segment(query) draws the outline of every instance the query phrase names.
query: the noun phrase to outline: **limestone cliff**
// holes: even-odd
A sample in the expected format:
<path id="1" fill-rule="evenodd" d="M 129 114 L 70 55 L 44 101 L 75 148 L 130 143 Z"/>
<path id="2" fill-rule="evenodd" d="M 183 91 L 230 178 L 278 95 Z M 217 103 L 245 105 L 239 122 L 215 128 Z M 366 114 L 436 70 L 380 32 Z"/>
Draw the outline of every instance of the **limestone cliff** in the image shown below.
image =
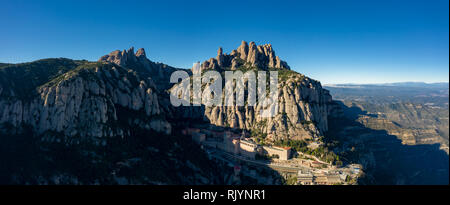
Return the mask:
<path id="1" fill-rule="evenodd" d="M 15 89 L 5 89 L 10 82 L 6 79 L 0 84 L 1 95 L 0 102 L 0 126 L 11 125 L 18 128 L 23 125 L 30 126 L 38 135 L 50 132 L 62 133 L 65 137 L 90 137 L 125 136 L 129 131 L 127 127 L 134 126 L 166 133 L 171 133 L 170 125 L 162 115 L 155 86 L 150 78 L 142 78 L 137 72 L 115 65 L 107 63 L 84 63 L 67 72 L 59 75 L 47 82 L 29 90 L 28 96 L 18 96 Z M 127 116 L 118 116 L 118 109 L 124 109 L 131 113 L 137 112 L 132 118 Z M 21 69 L 20 66 L 14 69 Z M 122 123 L 123 119 L 127 123 Z"/>
<path id="2" fill-rule="evenodd" d="M 229 54 L 224 54 L 222 48 L 219 48 L 217 57 L 204 62 L 201 66 L 202 72 L 213 69 L 219 71 L 233 70 L 250 71 L 278 71 L 279 78 L 278 82 L 278 92 L 279 108 L 276 116 L 268 118 L 261 117 L 259 113 L 264 108 L 260 106 L 219 106 L 196 108 L 184 108 L 184 112 L 193 113 L 203 113 L 210 122 L 215 125 L 237 128 L 265 133 L 269 138 L 276 139 L 288 138 L 293 139 L 309 139 L 321 137 L 328 128 L 327 118 L 329 110 L 328 106 L 332 101 L 331 96 L 327 90 L 323 89 L 319 82 L 294 71 L 290 70 L 288 65 L 277 57 L 270 44 L 259 46 L 252 42 L 248 45 L 244 40 L 240 47 Z M 175 86 L 171 89 L 177 89 L 180 87 Z M 194 114 L 193 116 L 200 117 Z"/>
<path id="3" fill-rule="evenodd" d="M 235 70 L 239 67 L 244 65 L 249 66 L 256 67 L 261 69 L 266 68 L 279 68 L 290 69 L 286 62 L 282 61 L 279 57 L 275 55 L 275 52 L 272 48 L 271 44 L 260 45 L 256 45 L 255 42 L 250 42 L 249 45 L 246 41 L 242 41 L 241 45 L 237 49 L 233 50 L 230 54 L 224 54 L 222 48 L 218 49 L 217 58 L 211 58 L 202 64 L 202 70 L 211 69 L 227 69 Z"/>
<path id="4" fill-rule="evenodd" d="M 203 184 L 220 183 L 229 173 L 224 173 L 224 165 L 211 163 L 198 146 L 179 132 L 178 128 L 183 128 L 184 122 L 210 123 L 214 125 L 243 129 L 252 132 L 265 133 L 268 138 L 312 139 L 322 136 L 328 128 L 327 120 L 331 98 L 327 90 L 323 89 L 320 83 L 294 71 L 276 55 L 270 44 L 261 46 L 251 43 L 242 42 L 239 48 L 226 55 L 220 47 L 216 57 L 204 62 L 201 66 L 204 70 L 279 71 L 278 93 L 279 105 L 278 113 L 272 118 L 263 118 L 258 114 L 262 107 L 236 106 L 204 107 L 172 107 L 167 90 L 177 87 L 169 82 L 170 76 L 173 72 L 181 69 L 150 61 L 143 48 L 136 51 L 132 48 L 121 51 L 114 51 L 94 62 L 66 59 L 44 59 L 28 63 L 14 64 L 0 64 L 0 139 L 3 146 L 0 150 L 3 154 L 2 162 L 18 156 L 25 156 L 24 165 L 12 161 L 7 167 L 13 167 L 0 182 L 42 184 L 94 184 L 98 183 L 111 184 L 150 184 Z M 28 155 L 16 151 L 31 150 Z M 119 170 L 142 170 L 138 173 Z M 48 170 L 49 164 L 59 168 Z M 94 177 L 84 175 L 95 171 Z M 13 149 L 8 148 L 17 146 L 27 148 Z M 193 73 L 186 69 L 189 75 Z"/>
<path id="5" fill-rule="evenodd" d="M 135 53 L 133 47 L 127 50 L 113 52 L 100 58 L 98 63 L 57 59 L 58 66 L 44 65 L 42 69 L 48 69 L 47 73 L 40 74 L 33 66 L 43 64 L 39 61 L 24 65 L 17 65 L 2 70 L 6 77 L 0 81 L 0 124 L 7 124 L 17 127 L 24 125 L 30 126 L 39 134 L 53 131 L 69 137 L 76 136 L 86 137 L 123 136 L 128 134 L 126 126 L 134 126 L 169 133 L 171 125 L 166 119 L 176 123 L 178 118 L 205 118 L 212 124 L 262 132 L 275 139 L 285 138 L 304 139 L 320 137 L 327 129 L 327 118 L 331 97 L 328 91 L 322 88 L 320 83 L 290 69 L 288 65 L 278 57 L 270 44 L 257 45 L 253 42 L 247 44 L 244 40 L 241 45 L 229 54 L 225 54 L 220 47 L 216 57 L 206 61 L 201 65 L 202 69 L 235 70 L 247 71 L 252 70 L 278 71 L 279 78 L 278 89 L 279 110 L 274 117 L 264 118 L 259 115 L 262 106 L 229 106 L 186 108 L 175 108 L 171 106 L 165 91 L 170 88 L 169 78 L 171 73 L 179 69 L 147 60 L 145 49 L 140 49 Z M 19 71 L 28 76 L 31 84 L 19 85 L 10 78 L 21 79 Z M 118 109 L 127 111 L 122 120 L 118 113 Z"/>
<path id="6" fill-rule="evenodd" d="M 157 89 L 161 91 L 168 89 L 171 85 L 169 82 L 170 75 L 175 71 L 180 69 L 179 68 L 175 68 L 162 63 L 153 62 L 148 59 L 146 55 L 146 51 L 142 48 L 138 49 L 135 54 L 134 49 L 132 46 L 130 49 L 121 51 L 119 50 L 114 51 L 107 55 L 101 57 L 98 61 L 101 62 L 108 62 L 116 64 L 125 68 L 131 69 L 137 72 L 144 77 L 150 77 L 155 84 Z"/>

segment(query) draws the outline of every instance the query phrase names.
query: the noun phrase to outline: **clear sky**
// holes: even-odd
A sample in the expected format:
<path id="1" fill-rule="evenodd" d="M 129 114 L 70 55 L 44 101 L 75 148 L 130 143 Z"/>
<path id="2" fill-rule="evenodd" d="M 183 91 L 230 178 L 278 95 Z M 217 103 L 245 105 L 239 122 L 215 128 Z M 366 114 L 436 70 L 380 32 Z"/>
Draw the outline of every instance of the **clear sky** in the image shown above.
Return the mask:
<path id="1" fill-rule="evenodd" d="M 265 1 L 134 1 L 72 0 L 44 1 L 2 0 L 0 4 L 0 62 L 17 63 L 52 57 L 65 57 L 75 59 L 95 60 L 113 50 L 144 47 L 150 60 L 185 68 L 191 67 L 193 62 L 200 61 L 216 56 L 217 48 L 222 45 L 226 54 L 239 46 L 242 40 L 254 41 L 258 44 L 271 43 L 276 53 L 294 69 L 324 83 L 377 83 L 406 81 L 449 82 L 449 0 L 416 1 L 376 0 L 285 1 L 279 0 Z"/>

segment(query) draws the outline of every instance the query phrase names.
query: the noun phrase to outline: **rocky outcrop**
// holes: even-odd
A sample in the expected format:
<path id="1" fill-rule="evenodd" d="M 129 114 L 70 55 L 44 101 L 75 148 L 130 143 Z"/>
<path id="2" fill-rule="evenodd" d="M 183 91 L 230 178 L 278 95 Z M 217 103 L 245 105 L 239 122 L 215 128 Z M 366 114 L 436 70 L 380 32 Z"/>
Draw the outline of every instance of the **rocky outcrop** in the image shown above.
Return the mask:
<path id="1" fill-rule="evenodd" d="M 121 51 L 117 50 L 100 58 L 98 64 L 84 61 L 75 61 L 68 59 L 52 59 L 34 62 L 2 70 L 2 76 L 0 76 L 0 131 L 5 131 L 9 127 L 15 127 L 30 126 L 37 135 L 46 135 L 50 133 L 70 138 L 78 137 L 91 138 L 97 138 L 113 136 L 125 136 L 130 135 L 130 129 L 141 128 L 167 134 L 171 134 L 171 124 L 165 119 L 171 117 L 166 113 L 170 104 L 166 103 L 161 104 L 160 99 L 165 100 L 164 90 L 171 85 L 168 80 L 172 72 L 178 69 L 159 63 L 155 63 L 147 59 L 145 50 L 141 48 L 135 54 L 133 46 L 129 49 Z M 19 79 L 24 77 L 14 75 L 24 75 L 30 77 L 31 83 L 18 84 L 8 79 Z M 28 72 L 30 68 L 39 67 L 40 64 L 45 71 Z"/>
<path id="2" fill-rule="evenodd" d="M 191 113 L 188 115 L 200 120 L 201 118 L 197 113 L 204 113 L 204 115 L 210 123 L 215 125 L 242 129 L 264 133 L 272 139 L 311 139 L 320 137 L 328 130 L 328 114 L 331 112 L 332 100 L 331 96 L 327 90 L 323 89 L 320 83 L 294 71 L 289 70 L 289 66 L 278 57 L 276 56 L 274 51 L 270 44 L 259 46 L 252 42 L 248 45 L 244 40 L 238 49 L 232 51 L 231 54 L 224 54 L 222 48 L 219 48 L 216 58 L 212 58 L 200 65 L 203 70 L 213 69 L 219 71 L 234 70 L 240 68 L 245 71 L 250 69 L 279 71 L 278 94 L 278 100 L 279 104 L 278 111 L 274 117 L 262 117 L 260 114 L 265 108 L 259 105 L 255 106 L 232 106 L 190 107 L 184 108 L 182 113 Z M 175 86 L 171 89 L 177 89 L 180 87 Z"/>
<path id="3" fill-rule="evenodd" d="M 118 50 L 114 51 L 107 55 L 101 57 L 98 61 L 101 62 L 108 62 L 116 64 L 126 68 L 132 69 L 138 72 L 144 77 L 152 78 L 152 81 L 156 84 L 156 88 L 160 91 L 163 91 L 169 88 L 172 84 L 169 83 L 170 75 L 175 71 L 180 69 L 169 66 L 165 64 L 153 62 L 147 58 L 145 50 L 142 48 L 138 49 L 136 53 L 134 53 L 134 49 L 132 46 L 128 51 L 124 50 L 122 51 Z"/>
<path id="4" fill-rule="evenodd" d="M 138 127 L 168 134 L 171 132 L 171 125 L 165 120 L 161 110 L 155 88 L 151 79 L 141 77 L 136 73 L 111 64 L 97 63 L 91 63 L 75 70 L 68 72 L 36 89 L 37 96 L 27 101 L 20 99 L 14 100 L 0 99 L 0 124 L 9 124 L 15 127 L 26 125 L 31 126 L 36 133 L 40 135 L 49 132 L 61 133 L 67 137 L 96 137 L 123 136 L 128 135 L 130 127 Z M 124 112 L 118 110 L 128 110 Z"/>
<path id="5" fill-rule="evenodd" d="M 204 62 L 201 66 L 202 70 L 212 69 L 227 68 L 234 70 L 241 66 L 248 66 L 255 67 L 259 69 L 275 68 L 282 69 L 290 69 L 286 62 L 282 61 L 278 56 L 276 56 L 271 44 L 257 45 L 253 42 L 248 43 L 242 40 L 242 44 L 238 48 L 234 50 L 229 54 L 223 54 L 223 49 L 220 47 L 218 50 L 218 54 L 216 58 L 212 58 Z"/>
<path id="6" fill-rule="evenodd" d="M 308 139 L 322 136 L 327 129 L 327 118 L 330 109 L 331 97 L 326 89 L 322 89 L 320 82 L 311 79 L 303 75 L 290 70 L 288 65 L 278 57 L 270 44 L 259 46 L 252 42 L 248 45 L 244 40 L 241 45 L 229 54 L 225 54 L 220 47 L 216 57 L 206 61 L 201 65 L 203 69 L 231 70 L 240 68 L 244 69 L 273 70 L 279 71 L 278 98 L 279 103 L 278 112 L 274 117 L 266 118 L 259 116 L 263 106 L 251 106 L 181 107 L 175 108 L 171 106 L 168 95 L 165 91 L 174 85 L 169 83 L 169 79 L 172 72 L 178 69 L 162 64 L 153 62 L 147 59 L 145 50 L 141 48 L 135 52 L 133 47 L 127 50 L 113 52 L 100 58 L 98 63 L 83 62 L 78 67 L 60 75 L 50 74 L 58 77 L 42 85 L 35 89 L 36 95 L 29 100 L 0 98 L 0 124 L 9 123 L 14 126 L 30 125 L 40 134 L 50 131 L 62 133 L 66 136 L 91 136 L 95 137 L 114 136 L 126 136 L 130 128 L 135 126 L 167 133 L 171 132 L 171 124 L 167 121 L 178 122 L 187 119 L 196 119 L 207 120 L 211 124 L 249 130 L 256 130 L 274 138 Z M 13 92 L 5 86 L 0 86 L 0 94 Z"/>
<path id="7" fill-rule="evenodd" d="M 111 62 L 121 66 L 125 66 L 132 63 L 132 62 L 136 62 L 137 59 L 134 53 L 134 47 L 131 47 L 128 51 L 124 50 L 123 51 L 117 50 L 112 52 L 108 55 L 102 56 L 99 60 L 99 61 L 106 62 Z M 145 53 L 144 51 L 144 55 L 145 57 Z"/>
<path id="8" fill-rule="evenodd" d="M 278 86 L 278 96 L 279 106 L 278 113 L 273 117 L 261 117 L 260 112 L 264 109 L 261 105 L 253 106 L 218 106 L 205 108 L 205 115 L 213 125 L 252 130 L 256 130 L 266 134 L 273 139 L 312 139 L 322 136 L 328 128 L 328 123 L 327 119 L 328 111 L 328 105 L 331 101 L 331 96 L 328 91 L 322 88 L 319 82 L 313 80 L 298 74 L 284 82 L 280 82 Z"/>

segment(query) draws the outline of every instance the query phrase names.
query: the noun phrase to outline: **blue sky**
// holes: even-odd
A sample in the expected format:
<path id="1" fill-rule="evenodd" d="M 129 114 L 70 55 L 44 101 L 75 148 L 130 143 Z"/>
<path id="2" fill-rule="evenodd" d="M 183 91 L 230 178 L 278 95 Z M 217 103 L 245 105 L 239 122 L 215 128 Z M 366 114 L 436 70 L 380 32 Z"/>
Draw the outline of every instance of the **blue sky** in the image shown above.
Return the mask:
<path id="1" fill-rule="evenodd" d="M 277 54 L 290 65 L 292 69 L 325 83 L 377 83 L 406 81 L 449 82 L 449 0 L 417 1 L 385 1 L 381 0 L 347 1 L 261 1 L 126 1 L 81 0 L 45 1 L 1 0 L 0 5 L 0 62 L 18 63 L 51 57 L 65 57 L 75 59 L 97 60 L 101 56 L 117 49 L 125 49 L 131 46 L 145 48 L 149 59 L 178 67 L 191 67 L 193 62 L 200 61 L 216 56 L 217 48 L 221 45 L 227 53 L 239 46 L 242 40 L 254 41 L 258 44 L 271 43 Z"/>

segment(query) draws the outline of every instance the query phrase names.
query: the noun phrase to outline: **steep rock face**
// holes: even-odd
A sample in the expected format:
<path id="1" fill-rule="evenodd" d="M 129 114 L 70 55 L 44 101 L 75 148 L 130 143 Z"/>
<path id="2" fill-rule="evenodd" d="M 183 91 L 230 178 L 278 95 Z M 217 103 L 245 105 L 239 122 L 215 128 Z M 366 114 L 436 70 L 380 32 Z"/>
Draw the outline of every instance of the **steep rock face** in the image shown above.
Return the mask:
<path id="1" fill-rule="evenodd" d="M 204 117 L 213 125 L 243 129 L 265 133 L 274 140 L 290 138 L 291 139 L 310 139 L 317 138 L 323 135 L 328 128 L 328 115 L 331 109 L 328 106 L 333 102 L 328 90 L 322 88 L 320 83 L 294 71 L 289 70 L 289 66 L 277 57 L 270 44 L 258 46 L 253 42 L 247 44 L 244 40 L 240 47 L 229 54 L 223 54 L 222 48 L 219 48 L 217 57 L 204 62 L 201 66 L 202 70 L 214 69 L 220 71 L 235 70 L 239 67 L 242 71 L 247 71 L 251 70 L 256 71 L 278 71 L 278 100 L 279 104 L 278 111 L 274 117 L 262 117 L 260 113 L 264 108 L 258 104 L 257 106 L 237 106 L 187 107 L 183 108 L 183 113 L 190 113 L 184 117 L 191 116 L 197 119 L 203 119 L 197 113 L 204 113 Z M 172 89 L 179 89 L 179 85 L 175 85 Z"/>
<path id="2" fill-rule="evenodd" d="M 205 108 L 205 115 L 213 125 L 224 126 L 249 130 L 257 130 L 267 134 L 274 139 L 310 139 L 322 136 L 324 132 L 328 129 L 328 124 L 327 120 L 328 110 L 327 106 L 331 101 L 331 97 L 327 90 L 321 88 L 320 83 L 299 74 L 284 82 L 280 82 L 278 86 L 278 99 L 279 103 L 278 108 L 278 113 L 273 117 L 261 117 L 260 112 L 264 109 L 261 105 L 253 106 L 218 106 Z"/>
<path id="3" fill-rule="evenodd" d="M 133 48 L 121 51 L 117 50 L 100 58 L 98 63 L 91 63 L 83 62 L 76 68 L 62 74 L 34 90 L 35 96 L 29 100 L 0 98 L 0 124 L 9 123 L 16 127 L 23 124 L 30 125 L 41 134 L 50 131 L 61 132 L 68 136 L 93 136 L 97 137 L 118 135 L 122 136 L 127 135 L 127 126 L 137 126 L 148 129 L 169 133 L 171 126 L 166 119 L 175 122 L 186 119 L 207 120 L 210 124 L 263 132 L 275 138 L 309 139 L 321 136 L 327 129 L 327 117 L 330 110 L 331 97 L 328 91 L 322 88 L 320 82 L 316 81 L 290 70 L 288 65 L 277 57 L 270 44 L 262 45 L 257 45 L 253 42 L 247 44 L 244 40 L 241 45 L 229 54 L 224 54 L 223 49 L 219 48 L 216 58 L 212 58 L 201 65 L 203 69 L 233 70 L 237 68 L 247 70 L 279 71 L 278 98 L 279 103 L 278 112 L 274 117 L 264 118 L 260 116 L 261 106 L 252 106 L 182 107 L 175 108 L 170 105 L 169 97 L 165 91 L 172 86 L 169 82 L 170 74 L 178 69 L 161 64 L 155 63 L 147 59 L 145 49 L 140 49 L 135 53 Z M 0 87 L 0 96 L 4 93 L 15 93 L 5 84 Z M 125 108 L 127 116 L 122 119 L 119 115 L 124 115 L 121 108 Z"/>
<path id="4" fill-rule="evenodd" d="M 195 184 L 207 184 L 212 182 L 207 179 L 218 181 L 229 177 L 223 177 L 223 169 L 203 164 L 208 161 L 198 148 L 191 140 L 172 131 L 172 127 L 182 127 L 175 123 L 198 122 L 262 132 L 273 139 L 307 139 L 319 137 L 327 130 L 327 118 L 331 97 L 326 89 L 322 89 L 319 82 L 289 70 L 289 66 L 277 56 L 270 45 L 258 46 L 253 43 L 244 43 L 230 54 L 224 54 L 223 49 L 219 49 L 216 57 L 203 64 L 201 68 L 224 70 L 250 69 L 267 71 L 276 70 L 280 72 L 278 89 L 279 109 L 274 118 L 262 118 L 259 114 L 263 107 L 235 106 L 231 107 L 221 106 L 215 107 L 195 106 L 174 108 L 170 103 L 168 95 L 165 91 L 174 85 L 169 83 L 170 74 L 178 69 L 159 63 L 155 63 L 147 59 L 145 50 L 139 49 L 135 54 L 134 49 L 113 52 L 102 57 L 96 63 L 66 59 L 41 65 L 33 70 L 37 62 L 28 63 L 24 69 L 3 69 L 6 65 L 0 65 L 0 133 L 6 130 L 9 136 L 17 136 L 11 127 L 18 128 L 24 126 L 31 128 L 33 135 L 41 137 L 35 140 L 50 142 L 60 142 L 61 136 L 73 146 L 77 146 L 80 138 L 95 139 L 108 151 L 103 157 L 99 147 L 89 150 L 80 145 L 80 159 L 86 159 L 78 165 L 94 164 L 117 181 L 115 169 L 109 169 L 110 165 L 119 167 L 144 163 L 151 164 L 135 166 L 151 177 L 147 179 L 136 179 L 140 183 L 159 183 L 161 179 L 165 182 L 174 183 L 178 181 Z M 50 159 L 51 163 L 58 164 L 62 161 L 53 161 L 52 157 L 57 156 L 61 151 L 58 146 L 56 152 L 44 153 L 41 159 Z M 121 178 L 118 183 L 132 183 L 125 178 Z M 65 175 L 53 169 L 55 176 Z M 188 160 L 195 161 L 196 165 L 192 166 Z M 208 167 L 222 172 L 211 172 Z M 129 180 L 140 176 L 127 176 Z M 69 177 L 80 173 L 69 173 Z M 175 174 L 177 181 L 171 180 Z M 69 163 L 69 167 L 78 166 Z M 85 183 L 97 183 L 92 180 Z M 119 164 L 115 159 L 121 159 Z M 28 174 L 18 174 L 23 177 Z M 114 158 L 110 154 L 117 154 Z M 91 152 L 95 154 L 84 155 Z M 37 184 L 46 183 L 38 181 Z"/>
<path id="5" fill-rule="evenodd" d="M 172 67 L 161 63 L 156 63 L 149 60 L 146 56 L 145 50 L 141 47 L 135 54 L 132 46 L 128 51 L 124 50 L 122 51 L 118 50 L 114 51 L 107 55 L 101 57 L 98 61 L 101 62 L 108 62 L 116 64 L 126 68 L 129 68 L 135 70 L 145 77 L 151 77 L 153 81 L 156 85 L 156 88 L 161 91 L 168 89 L 172 85 L 169 83 L 170 75 L 175 71 L 180 69 Z"/>
<path id="6" fill-rule="evenodd" d="M 223 49 L 220 47 L 216 58 L 212 58 L 204 62 L 201 66 L 202 70 L 224 68 L 229 68 L 233 70 L 237 69 L 238 67 L 246 65 L 247 66 L 256 67 L 260 69 L 274 68 L 285 69 L 290 69 L 286 62 L 283 61 L 277 56 L 272 48 L 271 44 L 257 45 L 253 42 L 248 43 L 243 40 L 241 44 L 237 49 L 233 50 L 230 54 L 223 54 Z"/>
<path id="7" fill-rule="evenodd" d="M 46 59 L 30 63 L 11 65 L 0 64 L 0 153 L 1 157 L 0 178 L 1 184 L 189 184 L 225 184 L 224 179 L 234 173 L 226 170 L 226 165 L 217 164 L 209 160 L 201 149 L 192 140 L 173 131 L 167 119 L 172 118 L 168 111 L 170 104 L 157 88 L 151 77 L 151 73 L 142 66 L 145 61 L 145 51 L 141 49 L 136 52 L 136 62 L 127 57 L 115 58 L 116 62 L 99 62 L 75 61 L 68 59 Z"/>
<path id="8" fill-rule="evenodd" d="M 35 89 L 34 97 L 29 100 L 19 99 L 0 99 L 0 124 L 8 123 L 16 128 L 25 125 L 31 126 L 36 133 L 41 134 L 51 131 L 64 134 L 69 137 L 77 136 L 86 137 L 126 136 L 130 125 L 161 132 L 170 133 L 170 125 L 161 114 L 158 98 L 152 81 L 148 78 L 142 78 L 135 72 L 114 65 L 101 63 L 92 63 L 78 67 Z M 137 113 L 133 118 L 126 116 L 119 116 L 118 109 L 122 109 Z M 121 117 L 129 121 L 125 123 L 119 121 Z"/>

